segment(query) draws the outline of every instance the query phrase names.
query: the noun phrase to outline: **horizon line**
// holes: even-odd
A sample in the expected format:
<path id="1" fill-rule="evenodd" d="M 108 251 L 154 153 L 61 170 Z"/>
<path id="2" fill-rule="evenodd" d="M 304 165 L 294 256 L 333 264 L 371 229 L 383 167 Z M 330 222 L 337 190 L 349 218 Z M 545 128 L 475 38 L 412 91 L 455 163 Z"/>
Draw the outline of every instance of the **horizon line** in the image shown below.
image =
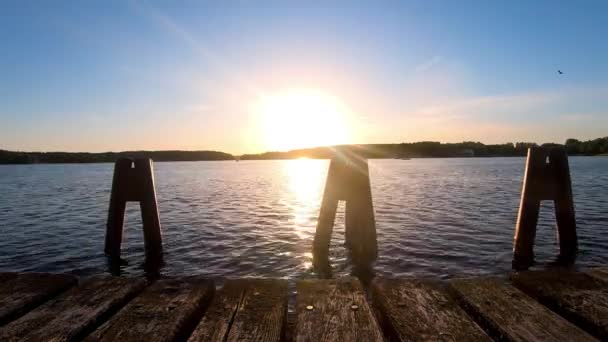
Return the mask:
<path id="1" fill-rule="evenodd" d="M 41 151 L 11 150 L 0 148 L 0 152 L 27 153 L 52 153 L 97 154 L 140 152 L 211 152 L 227 154 L 236 157 L 248 155 L 257 155 L 269 153 L 286 153 L 304 150 L 322 148 L 331 148 L 347 146 L 381 145 L 393 145 L 408 144 L 427 143 L 452 144 L 477 143 L 488 146 L 495 145 L 518 144 L 518 143 L 542 145 L 549 144 L 565 145 L 565 141 L 563 143 L 549 142 L 540 143 L 532 141 L 511 141 L 500 143 L 487 144 L 480 141 L 469 140 L 465 140 L 458 142 L 446 142 L 430 140 L 422 140 L 422 141 L 390 143 L 358 143 L 331 145 L 320 145 L 287 150 L 269 150 L 258 152 L 235 154 L 223 151 L 210 149 L 188 150 L 190 149 L 168 149 L 164 150 L 144 149 L 131 150 L 113 151 L 102 151 L 98 152 L 82 151 L 60 151 L 56 150 L 46 151 Z M 565 140 L 573 139 L 583 142 L 593 141 L 599 139 L 606 139 L 608 136 L 585 140 L 580 140 L 576 138 L 568 138 Z"/>

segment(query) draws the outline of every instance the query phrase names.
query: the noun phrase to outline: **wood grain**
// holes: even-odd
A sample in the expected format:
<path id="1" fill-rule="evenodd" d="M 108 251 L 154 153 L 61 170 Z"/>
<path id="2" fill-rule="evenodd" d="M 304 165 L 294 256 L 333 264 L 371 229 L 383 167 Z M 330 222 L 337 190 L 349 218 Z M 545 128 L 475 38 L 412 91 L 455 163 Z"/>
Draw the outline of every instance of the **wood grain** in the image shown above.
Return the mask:
<path id="1" fill-rule="evenodd" d="M 145 280 L 114 277 L 95 277 L 49 301 L 16 320 L 0 328 L 0 341 L 67 341 L 80 339 L 108 316 L 114 312 L 142 289 L 146 284 Z"/>
<path id="2" fill-rule="evenodd" d="M 390 340 L 399 341 L 413 341 L 417 340 L 434 341 L 491 341 L 490 337 L 469 317 L 449 295 L 444 286 L 435 281 L 397 280 L 377 279 L 372 286 L 372 297 L 374 306 L 379 314 L 384 330 L 389 336 Z"/>
<path id="3" fill-rule="evenodd" d="M 585 273 L 595 278 L 608 282 L 608 267 L 595 267 L 597 268 L 593 268 Z"/>
<path id="4" fill-rule="evenodd" d="M 77 284 L 77 278 L 69 275 L 53 274 L 25 273 L 19 274 L 5 273 L 0 275 L 0 279 L 3 280 L 0 284 L 0 326 L 8 322 L 15 319 L 49 299 L 72 286 Z"/>
<path id="5" fill-rule="evenodd" d="M 85 341 L 162 341 L 185 340 L 201 317 L 212 297 L 215 289 L 213 282 L 202 278 L 193 277 L 181 279 L 165 279 L 157 281 L 145 290 L 108 321 L 87 337 Z"/>
<path id="6" fill-rule="evenodd" d="M 188 341 L 279 341 L 283 339 L 286 321 L 287 307 L 287 282 L 282 280 L 242 279 L 244 280 L 228 280 L 215 297 L 201 322 Z"/>
<path id="7" fill-rule="evenodd" d="M 595 341 L 592 337 L 574 325 L 537 302 L 503 280 L 494 278 L 477 278 L 475 279 L 463 279 L 453 280 L 449 283 L 465 308 L 495 339 L 513 341 Z"/>
<path id="8" fill-rule="evenodd" d="M 383 341 L 383 335 L 369 305 L 366 300 L 364 292 L 358 280 L 351 278 L 339 280 L 302 280 L 297 283 L 296 326 L 294 341 Z"/>
<path id="9" fill-rule="evenodd" d="M 524 272 L 512 275 L 511 279 L 514 285 L 529 295 L 590 333 L 603 340 L 608 340 L 608 283 L 587 274 L 563 270 L 551 270 L 536 272 Z"/>

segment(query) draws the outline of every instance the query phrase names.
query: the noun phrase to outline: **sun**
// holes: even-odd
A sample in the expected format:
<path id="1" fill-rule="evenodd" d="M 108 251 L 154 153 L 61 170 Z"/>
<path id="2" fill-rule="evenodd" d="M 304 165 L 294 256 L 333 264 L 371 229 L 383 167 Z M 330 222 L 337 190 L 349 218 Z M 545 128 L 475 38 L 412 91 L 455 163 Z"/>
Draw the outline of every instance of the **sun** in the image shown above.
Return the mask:
<path id="1" fill-rule="evenodd" d="M 261 97 L 258 102 L 256 109 L 261 127 L 262 140 L 267 150 L 282 151 L 319 146 L 328 146 L 348 143 L 349 137 L 348 120 L 349 112 L 339 99 L 321 91 L 308 89 L 292 89 Z"/>

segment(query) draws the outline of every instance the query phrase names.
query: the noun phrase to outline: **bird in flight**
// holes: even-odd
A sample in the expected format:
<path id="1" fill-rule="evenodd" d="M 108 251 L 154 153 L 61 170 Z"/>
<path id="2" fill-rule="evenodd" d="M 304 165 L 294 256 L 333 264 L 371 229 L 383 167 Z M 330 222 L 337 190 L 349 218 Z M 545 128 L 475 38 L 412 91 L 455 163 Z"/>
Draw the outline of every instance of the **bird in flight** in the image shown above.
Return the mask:
<path id="1" fill-rule="evenodd" d="M 560 75 L 564 73 L 560 70 L 556 70 L 558 71 L 558 75 L 559 73 Z"/>

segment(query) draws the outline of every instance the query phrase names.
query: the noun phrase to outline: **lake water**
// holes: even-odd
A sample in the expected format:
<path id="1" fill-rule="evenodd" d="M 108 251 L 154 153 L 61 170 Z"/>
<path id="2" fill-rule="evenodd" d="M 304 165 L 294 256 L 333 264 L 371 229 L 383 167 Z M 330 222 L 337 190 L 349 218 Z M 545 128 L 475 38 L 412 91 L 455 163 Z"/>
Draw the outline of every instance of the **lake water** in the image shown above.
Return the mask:
<path id="1" fill-rule="evenodd" d="M 198 162 L 155 163 L 155 172 L 166 264 L 161 273 L 171 275 L 202 274 L 217 277 L 279 277 L 289 279 L 313 277 L 311 247 L 328 165 L 327 160 L 293 160 L 287 161 Z M 524 158 L 373 160 L 369 164 L 377 223 L 379 258 L 375 266 L 376 274 L 392 276 L 420 276 L 445 277 L 487 274 L 501 274 L 510 269 L 513 237 L 525 162 Z M 70 272 L 81 276 L 108 272 L 103 247 L 113 168 L 112 164 L 66 165 L 0 165 L 0 271 Z M 580 244 L 579 266 L 608 264 L 608 157 L 572 157 L 570 161 Z M 122 254 L 130 263 L 122 269 L 125 275 L 141 275 L 144 252 L 138 204 L 129 203 Z M 537 236 L 536 251 L 538 263 L 550 262 L 557 252 L 552 204 L 543 205 Z M 350 274 L 350 265 L 343 244 L 343 206 L 341 206 L 331 247 L 331 260 L 337 276 Z"/>

